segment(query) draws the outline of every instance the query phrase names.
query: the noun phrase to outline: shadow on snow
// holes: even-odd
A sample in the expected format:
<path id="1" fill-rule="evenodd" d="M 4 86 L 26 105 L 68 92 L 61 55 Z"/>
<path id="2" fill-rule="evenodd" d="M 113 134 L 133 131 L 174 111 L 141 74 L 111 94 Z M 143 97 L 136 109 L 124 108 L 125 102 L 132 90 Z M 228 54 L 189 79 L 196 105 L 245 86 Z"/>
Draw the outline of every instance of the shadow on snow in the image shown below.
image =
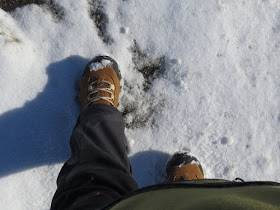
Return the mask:
<path id="1" fill-rule="evenodd" d="M 46 70 L 48 76 L 48 80 L 45 89 L 33 100 L 25 103 L 23 107 L 12 110 L 5 113 L 0 116 L 0 177 L 8 175 L 12 173 L 43 165 L 48 165 L 65 161 L 70 155 L 69 139 L 80 110 L 77 98 L 79 94 L 79 85 L 83 69 L 89 60 L 78 56 L 71 56 L 63 60 L 50 64 Z"/>
<path id="2" fill-rule="evenodd" d="M 170 155 L 161 151 L 149 150 L 150 151 L 139 152 L 129 158 L 132 166 L 133 174 L 134 177 L 138 184 L 140 188 L 143 187 L 163 182 L 166 180 L 165 173 L 166 163 Z"/>

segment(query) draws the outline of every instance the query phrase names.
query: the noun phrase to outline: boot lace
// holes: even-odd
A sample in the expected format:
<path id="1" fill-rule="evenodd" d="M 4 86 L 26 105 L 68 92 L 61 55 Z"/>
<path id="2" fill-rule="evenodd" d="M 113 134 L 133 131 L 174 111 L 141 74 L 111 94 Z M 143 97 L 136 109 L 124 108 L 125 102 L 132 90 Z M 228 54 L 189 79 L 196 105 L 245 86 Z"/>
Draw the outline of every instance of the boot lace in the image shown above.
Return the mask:
<path id="1" fill-rule="evenodd" d="M 110 83 L 110 82 L 104 80 L 102 83 L 98 83 L 98 81 L 96 80 L 92 82 L 91 82 L 89 86 L 88 87 L 88 95 L 87 99 L 88 103 L 87 106 L 94 102 L 99 100 L 103 100 L 107 101 L 112 105 L 114 106 L 114 103 L 111 101 L 114 101 L 114 94 L 110 91 L 115 91 L 115 85 Z M 100 90 L 101 91 L 109 93 L 109 97 L 99 96 L 97 96 L 97 94 Z M 96 87 L 99 85 L 103 85 L 106 84 L 110 87 L 104 88 Z"/>

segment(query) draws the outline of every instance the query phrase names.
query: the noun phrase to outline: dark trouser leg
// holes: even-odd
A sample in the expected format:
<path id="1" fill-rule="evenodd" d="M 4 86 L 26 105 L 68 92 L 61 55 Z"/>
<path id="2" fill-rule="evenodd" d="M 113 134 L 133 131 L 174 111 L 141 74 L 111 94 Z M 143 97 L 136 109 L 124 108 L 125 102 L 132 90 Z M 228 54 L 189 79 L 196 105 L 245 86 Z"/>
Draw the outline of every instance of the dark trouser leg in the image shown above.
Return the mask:
<path id="1" fill-rule="evenodd" d="M 52 209 L 100 209 L 125 194 L 138 189 L 137 183 L 132 176 L 130 164 L 127 155 L 127 147 L 124 132 L 124 123 L 120 112 L 115 108 L 111 106 L 100 104 L 90 106 L 85 110 L 81 114 L 73 131 L 70 142 L 72 153 L 71 157 L 64 165 L 58 177 L 57 183 L 58 187 L 52 202 Z"/>

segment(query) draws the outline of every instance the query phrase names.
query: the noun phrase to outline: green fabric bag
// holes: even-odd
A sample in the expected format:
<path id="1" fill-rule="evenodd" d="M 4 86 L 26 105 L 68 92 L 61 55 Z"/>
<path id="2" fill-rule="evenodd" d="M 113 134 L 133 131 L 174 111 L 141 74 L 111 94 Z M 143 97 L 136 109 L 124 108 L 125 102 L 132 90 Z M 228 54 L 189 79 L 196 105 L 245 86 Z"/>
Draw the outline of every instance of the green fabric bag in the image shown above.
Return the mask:
<path id="1" fill-rule="evenodd" d="M 162 184 L 141 189 L 119 200 L 109 207 L 114 210 L 137 209 L 141 210 L 174 209 L 255 209 L 280 209 L 280 184 L 272 182 L 234 182 L 223 180 L 198 180 L 194 181 L 188 181 Z"/>

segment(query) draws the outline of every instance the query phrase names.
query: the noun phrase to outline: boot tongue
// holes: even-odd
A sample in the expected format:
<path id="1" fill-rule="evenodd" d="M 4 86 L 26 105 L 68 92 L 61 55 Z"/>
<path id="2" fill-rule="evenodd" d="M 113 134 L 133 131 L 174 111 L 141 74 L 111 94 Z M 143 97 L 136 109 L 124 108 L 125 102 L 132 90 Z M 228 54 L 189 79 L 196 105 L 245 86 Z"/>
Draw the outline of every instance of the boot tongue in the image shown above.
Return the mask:
<path id="1" fill-rule="evenodd" d="M 94 84 L 96 85 L 92 87 L 96 89 L 101 88 L 108 88 L 108 84 L 102 82 L 105 80 L 108 81 L 108 79 L 106 79 L 106 75 L 100 75 L 99 73 L 98 77 L 95 76 L 97 72 L 98 71 L 92 72 L 90 72 L 90 77 L 89 84 L 90 84 L 95 81 L 97 81 L 97 84 Z M 93 97 L 110 97 L 110 94 L 107 92 L 103 91 L 99 91 L 95 94 L 93 94 Z M 92 103 L 93 104 L 97 103 L 101 103 L 111 105 L 108 101 L 100 99 Z"/>

